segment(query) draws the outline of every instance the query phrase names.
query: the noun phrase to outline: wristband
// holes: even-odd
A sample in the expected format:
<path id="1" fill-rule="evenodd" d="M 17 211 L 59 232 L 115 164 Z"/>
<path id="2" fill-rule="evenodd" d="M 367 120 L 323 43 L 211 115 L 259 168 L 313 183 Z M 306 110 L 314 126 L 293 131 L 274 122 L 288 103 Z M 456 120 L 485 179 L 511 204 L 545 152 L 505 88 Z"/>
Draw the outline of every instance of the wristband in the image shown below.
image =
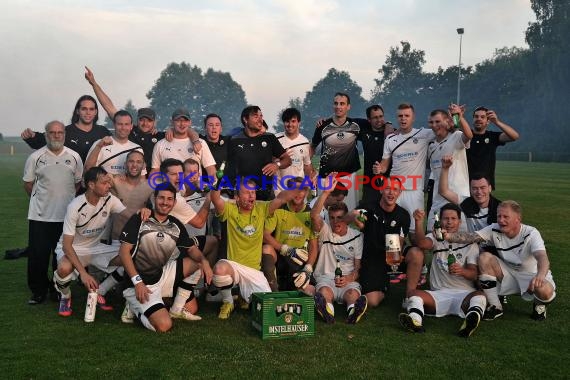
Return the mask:
<path id="1" fill-rule="evenodd" d="M 131 278 L 132 283 L 136 286 L 139 283 L 143 282 L 142 279 L 138 273 L 137 275 L 136 275 L 132 277 Z"/>

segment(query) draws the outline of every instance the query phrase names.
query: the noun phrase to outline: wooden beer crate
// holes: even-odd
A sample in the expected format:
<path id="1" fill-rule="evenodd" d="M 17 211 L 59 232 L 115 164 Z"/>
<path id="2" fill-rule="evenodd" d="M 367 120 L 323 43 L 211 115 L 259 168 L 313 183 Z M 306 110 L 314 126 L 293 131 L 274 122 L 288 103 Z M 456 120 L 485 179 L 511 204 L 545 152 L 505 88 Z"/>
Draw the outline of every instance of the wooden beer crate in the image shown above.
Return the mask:
<path id="1" fill-rule="evenodd" d="M 261 339 L 277 339 L 305 337 L 314 336 L 315 329 L 314 322 L 314 301 L 312 297 L 298 291 L 286 291 L 281 292 L 254 293 L 252 297 L 251 310 L 252 326 L 261 333 Z"/>

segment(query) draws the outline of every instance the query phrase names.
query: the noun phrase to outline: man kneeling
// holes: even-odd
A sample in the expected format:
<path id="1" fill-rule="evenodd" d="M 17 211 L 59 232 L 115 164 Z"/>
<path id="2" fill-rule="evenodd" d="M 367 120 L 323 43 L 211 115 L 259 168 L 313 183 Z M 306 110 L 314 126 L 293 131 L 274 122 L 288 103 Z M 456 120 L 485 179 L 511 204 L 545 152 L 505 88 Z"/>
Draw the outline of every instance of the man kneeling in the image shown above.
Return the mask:
<path id="1" fill-rule="evenodd" d="M 209 284 L 213 275 L 212 269 L 200 250 L 196 238 L 190 238 L 183 224 L 177 219 L 169 215 L 176 201 L 176 190 L 171 183 L 160 185 L 155 191 L 155 208 L 147 219 L 138 214 L 133 215 L 126 224 L 121 235 L 121 247 L 119 252 L 123 265 L 131 280 L 131 286 L 124 290 L 123 294 L 127 301 L 127 306 L 138 318 L 145 327 L 153 331 L 166 332 L 172 327 L 172 318 L 191 320 L 200 320 L 200 316 L 194 315 L 198 309 L 196 300 L 192 294 L 203 270 L 205 277 L 205 282 Z M 172 297 L 177 287 L 176 296 L 169 313 L 163 302 L 163 297 Z"/>
<path id="2" fill-rule="evenodd" d="M 424 311 L 428 314 L 438 317 L 449 315 L 457 315 L 465 318 L 459 332 L 460 336 L 469 337 L 478 326 L 486 306 L 486 299 L 482 291 L 476 291 L 475 284 L 477 277 L 477 261 L 479 250 L 477 244 L 455 244 L 437 241 L 433 234 L 425 235 L 423 231 L 423 221 L 426 213 L 421 210 L 416 210 L 413 215 L 416 228 L 417 245 L 422 249 L 433 249 L 433 256 L 430 274 L 430 291 L 415 290 L 409 298 L 407 305 L 407 313 L 399 314 L 399 320 L 403 327 L 413 332 L 424 332 L 423 321 Z M 440 212 L 444 229 L 451 233 L 457 232 L 461 223 L 461 210 L 457 205 L 449 203 L 442 207 Z"/>

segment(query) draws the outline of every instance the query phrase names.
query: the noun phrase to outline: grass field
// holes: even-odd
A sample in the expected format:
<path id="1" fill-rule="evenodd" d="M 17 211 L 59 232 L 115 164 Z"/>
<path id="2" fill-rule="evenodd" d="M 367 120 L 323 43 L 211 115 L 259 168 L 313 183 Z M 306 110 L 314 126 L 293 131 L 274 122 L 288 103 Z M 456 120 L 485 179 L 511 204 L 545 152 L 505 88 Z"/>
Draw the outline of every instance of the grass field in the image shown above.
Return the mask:
<path id="1" fill-rule="evenodd" d="M 125 325 L 120 322 L 121 302 L 117 295 L 110 300 L 117 305 L 116 311 L 109 313 L 98 311 L 95 324 L 83 323 L 85 292 L 81 287 L 74 287 L 74 315 L 66 320 L 58 316 L 55 301 L 32 307 L 26 304 L 29 294 L 26 284 L 26 260 L 0 260 L 0 271 L 3 287 L 0 305 L 1 324 L 0 339 L 1 371 L 7 379 L 112 378 L 173 378 L 200 379 L 257 377 L 262 378 L 414 378 L 505 378 L 568 378 L 568 326 L 570 253 L 568 210 L 570 195 L 570 165 L 509 162 L 499 162 L 497 172 L 499 189 L 495 195 L 502 199 L 515 199 L 523 205 L 525 223 L 539 227 L 546 244 L 558 289 L 556 301 L 548 308 L 548 320 L 539 324 L 530 319 L 531 304 L 511 295 L 503 317 L 493 322 L 483 322 L 473 337 L 467 340 L 455 336 L 461 321 L 454 317 L 425 319 L 426 333 L 413 335 L 402 330 L 397 321 L 404 289 L 402 285 L 395 285 L 381 307 L 369 311 L 358 325 L 350 326 L 338 322 L 332 326 L 316 321 L 316 337 L 297 340 L 262 341 L 251 326 L 247 312 L 236 311 L 227 322 L 216 318 L 218 304 L 204 304 L 200 314 L 204 319 L 194 323 L 176 322 L 172 331 L 162 335 L 154 334 L 136 325 Z M 24 247 L 27 242 L 27 200 L 21 184 L 25 155 L 9 156 L 1 155 L 0 197 L 3 205 L 2 219 L 5 224 L 0 230 L 0 253 L 9 248 Z"/>

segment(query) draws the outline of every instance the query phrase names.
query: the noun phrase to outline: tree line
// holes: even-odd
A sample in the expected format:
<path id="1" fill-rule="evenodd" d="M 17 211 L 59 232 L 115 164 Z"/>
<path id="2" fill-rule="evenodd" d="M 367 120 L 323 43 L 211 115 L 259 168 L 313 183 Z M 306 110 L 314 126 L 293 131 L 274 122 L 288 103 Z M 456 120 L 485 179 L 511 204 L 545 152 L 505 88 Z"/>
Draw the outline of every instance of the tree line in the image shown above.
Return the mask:
<path id="1" fill-rule="evenodd" d="M 517 143 L 508 145 L 505 149 L 519 151 L 565 151 L 570 142 L 565 111 L 567 95 L 570 91 L 570 52 L 568 38 L 570 34 L 570 2 L 566 0 L 531 0 L 531 6 L 536 16 L 536 22 L 530 23 L 524 35 L 529 48 L 510 47 L 497 48 L 493 56 L 473 66 L 461 67 L 461 103 L 467 104 L 469 113 L 477 106 L 483 105 L 496 110 L 500 117 L 518 130 L 522 137 Z M 310 138 L 317 120 L 331 115 L 332 95 L 339 90 L 350 95 L 352 106 L 350 114 L 354 117 L 364 117 L 366 107 L 371 104 L 380 104 L 385 108 L 387 116 L 393 115 L 398 103 L 411 102 L 416 110 L 416 126 L 424 126 L 429 112 L 435 108 L 444 108 L 456 98 L 458 66 L 440 67 L 434 72 L 425 71 L 425 51 L 413 48 L 409 42 L 401 41 L 399 45 L 391 47 L 384 63 L 379 69 L 374 88 L 366 99 L 362 93 L 362 88 L 351 78 L 349 73 L 332 68 L 302 97 L 293 98 L 282 108 L 295 107 L 301 111 L 303 118 L 302 133 Z M 239 117 L 241 111 L 247 104 L 246 95 L 241 86 L 227 73 L 208 68 L 205 72 L 197 66 L 183 62 L 168 64 L 147 94 L 151 107 L 157 111 L 160 129 L 167 126 L 172 110 L 178 107 L 188 107 L 197 128 L 206 114 L 214 111 L 224 119 L 225 133 L 241 124 Z M 280 126 L 280 115 L 266 115 L 267 124 Z M 137 111 L 130 100 L 126 107 L 133 113 Z"/>

